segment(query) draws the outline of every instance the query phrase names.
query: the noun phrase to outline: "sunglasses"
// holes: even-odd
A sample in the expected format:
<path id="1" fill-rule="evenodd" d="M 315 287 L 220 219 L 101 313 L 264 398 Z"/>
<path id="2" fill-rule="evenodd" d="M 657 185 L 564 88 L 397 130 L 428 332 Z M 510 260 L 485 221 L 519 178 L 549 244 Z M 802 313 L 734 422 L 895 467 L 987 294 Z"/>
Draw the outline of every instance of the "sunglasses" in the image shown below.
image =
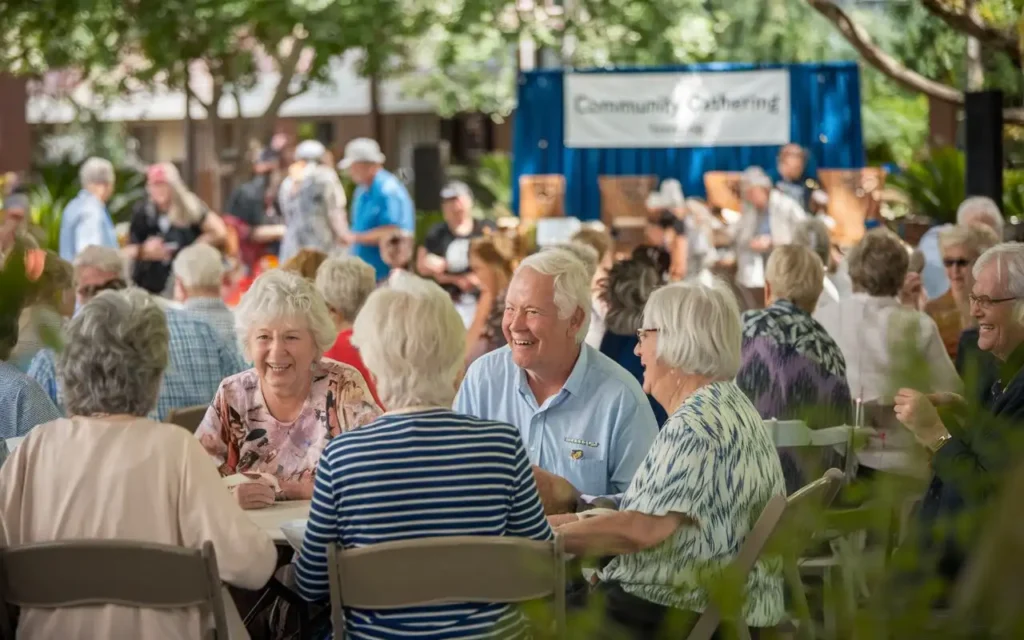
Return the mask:
<path id="1" fill-rule="evenodd" d="M 94 285 L 88 285 L 77 288 L 78 295 L 84 298 L 89 298 L 94 297 L 103 291 L 110 290 L 122 290 L 126 288 L 128 284 L 122 279 L 116 278 L 105 283 Z"/>
<path id="2" fill-rule="evenodd" d="M 971 261 L 961 258 L 955 259 L 943 259 L 943 263 L 945 267 L 950 268 L 955 266 L 963 268 L 969 266 Z"/>

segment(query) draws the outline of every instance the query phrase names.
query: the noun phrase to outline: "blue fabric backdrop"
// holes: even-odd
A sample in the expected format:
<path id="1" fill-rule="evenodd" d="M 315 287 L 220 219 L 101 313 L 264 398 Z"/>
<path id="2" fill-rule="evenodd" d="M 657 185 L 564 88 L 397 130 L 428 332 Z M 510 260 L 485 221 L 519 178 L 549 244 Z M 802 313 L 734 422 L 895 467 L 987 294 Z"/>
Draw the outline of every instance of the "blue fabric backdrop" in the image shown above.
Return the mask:
<path id="1" fill-rule="evenodd" d="M 559 69 L 523 73 L 519 80 L 518 103 L 513 126 L 513 210 L 518 211 L 520 176 L 526 174 L 563 174 L 567 177 L 565 214 L 585 220 L 599 219 L 600 215 L 599 175 L 657 175 L 660 180 L 671 176 L 679 179 L 687 196 L 705 196 L 703 174 L 710 170 L 739 171 L 756 164 L 775 176 L 778 146 L 663 148 L 570 149 L 564 146 L 563 72 Z M 781 65 L 715 64 L 674 67 L 576 71 L 577 73 L 715 71 L 723 72 L 785 68 L 790 71 L 792 140 L 811 151 L 810 175 L 819 166 L 829 168 L 858 168 L 864 166 L 858 66 L 853 62 Z"/>

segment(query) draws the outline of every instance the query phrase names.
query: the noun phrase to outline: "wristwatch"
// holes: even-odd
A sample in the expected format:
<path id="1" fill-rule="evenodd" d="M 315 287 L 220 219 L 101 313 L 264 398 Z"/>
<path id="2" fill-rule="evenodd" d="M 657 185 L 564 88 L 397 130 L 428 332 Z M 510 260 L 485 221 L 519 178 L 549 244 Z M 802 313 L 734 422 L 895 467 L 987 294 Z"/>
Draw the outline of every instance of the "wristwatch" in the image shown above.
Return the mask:
<path id="1" fill-rule="evenodd" d="M 936 454 L 943 447 L 952 439 L 952 435 L 947 432 L 937 440 L 933 442 L 930 448 L 932 453 L 932 454 Z"/>

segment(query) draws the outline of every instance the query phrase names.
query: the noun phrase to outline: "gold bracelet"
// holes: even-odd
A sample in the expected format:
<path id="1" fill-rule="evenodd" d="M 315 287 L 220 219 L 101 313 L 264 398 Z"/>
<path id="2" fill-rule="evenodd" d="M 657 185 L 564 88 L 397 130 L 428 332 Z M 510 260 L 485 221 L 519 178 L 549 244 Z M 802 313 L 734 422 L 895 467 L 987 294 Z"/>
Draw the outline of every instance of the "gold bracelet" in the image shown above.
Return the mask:
<path id="1" fill-rule="evenodd" d="M 940 437 L 930 448 L 933 455 L 937 453 L 943 447 L 952 439 L 952 435 L 947 432 L 947 433 Z"/>

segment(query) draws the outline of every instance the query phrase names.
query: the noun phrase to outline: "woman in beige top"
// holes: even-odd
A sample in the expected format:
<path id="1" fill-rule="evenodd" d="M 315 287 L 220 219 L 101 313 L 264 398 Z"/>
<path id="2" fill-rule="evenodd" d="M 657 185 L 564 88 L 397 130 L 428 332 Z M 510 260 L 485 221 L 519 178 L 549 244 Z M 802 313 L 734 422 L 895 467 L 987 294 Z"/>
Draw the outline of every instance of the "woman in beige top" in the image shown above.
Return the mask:
<path id="1" fill-rule="evenodd" d="M 278 558 L 272 541 L 237 506 L 201 445 L 184 429 L 144 418 L 155 404 L 162 374 L 167 366 L 169 333 L 164 313 L 146 293 L 136 290 L 102 293 L 84 307 L 68 326 L 68 344 L 59 357 L 58 370 L 64 384 L 64 401 L 69 417 L 35 427 L 0 470 L 0 545 L 7 546 L 72 539 L 119 539 L 167 544 L 199 549 L 206 539 L 214 544 L 221 580 L 243 588 L 258 589 L 269 580 Z M 52 610 L 22 609 L 17 635 L 28 638 L 199 638 L 212 621 L 202 619 L 199 609 L 155 610 L 108 605 Z"/>

